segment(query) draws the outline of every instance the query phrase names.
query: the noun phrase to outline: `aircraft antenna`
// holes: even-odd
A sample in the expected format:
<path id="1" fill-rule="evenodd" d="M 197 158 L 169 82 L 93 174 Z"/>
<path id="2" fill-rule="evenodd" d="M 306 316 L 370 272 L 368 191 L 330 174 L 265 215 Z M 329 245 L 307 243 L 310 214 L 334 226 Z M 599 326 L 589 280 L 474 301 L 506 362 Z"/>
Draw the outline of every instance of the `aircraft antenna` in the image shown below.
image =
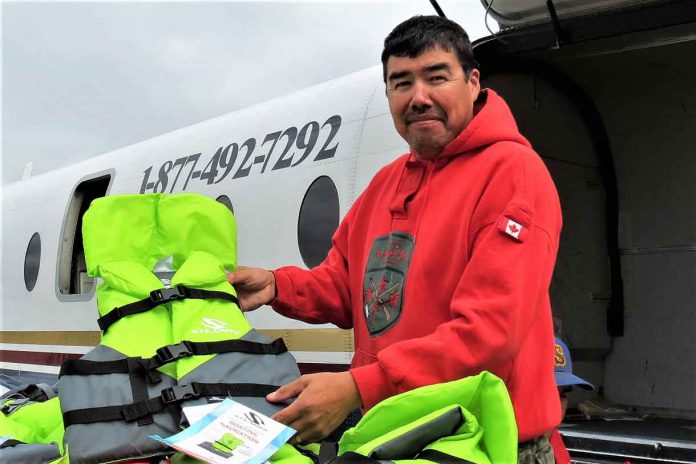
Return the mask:
<path id="1" fill-rule="evenodd" d="M 446 17 L 443 11 L 436 0 L 430 0 L 430 2 L 436 11 L 439 16 L 443 18 L 447 18 Z"/>
<path id="2" fill-rule="evenodd" d="M 489 14 L 495 0 L 483 0 L 486 5 L 486 9 L 484 15 L 484 22 L 485 26 L 491 35 L 497 40 L 506 45 L 507 45 L 507 42 L 498 36 L 499 35 L 490 28 L 488 21 Z"/>
<path id="3" fill-rule="evenodd" d="M 559 19 L 556 10 L 555 6 L 552 0 L 546 0 L 546 4 L 551 18 L 555 34 L 556 43 L 554 48 L 558 49 L 565 40 L 563 30 L 561 27 Z"/>

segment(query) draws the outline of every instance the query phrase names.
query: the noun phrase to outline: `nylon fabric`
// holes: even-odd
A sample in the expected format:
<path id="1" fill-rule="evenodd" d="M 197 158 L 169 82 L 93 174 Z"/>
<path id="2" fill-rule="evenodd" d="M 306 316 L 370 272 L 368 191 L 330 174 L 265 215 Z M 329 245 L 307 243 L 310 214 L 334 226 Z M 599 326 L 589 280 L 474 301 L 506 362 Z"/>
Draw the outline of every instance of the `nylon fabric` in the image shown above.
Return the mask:
<path id="1" fill-rule="evenodd" d="M 188 256 L 194 251 L 204 250 L 217 257 L 227 269 L 236 269 L 236 224 L 233 216 L 225 206 L 205 196 L 192 194 L 165 195 L 161 194 L 143 195 L 114 195 L 93 201 L 83 219 L 83 232 L 87 270 L 91 277 L 99 274 L 98 268 L 106 263 L 117 261 L 138 263 L 150 271 L 161 259 L 171 256 L 174 268 L 179 269 Z"/>
<path id="2" fill-rule="evenodd" d="M 464 420 L 454 434 L 441 437 L 425 447 L 479 464 L 513 462 L 517 461 L 517 430 L 510 397 L 502 380 L 487 371 L 478 375 L 451 382 L 423 387 L 386 399 L 366 413 L 355 427 L 345 432 L 339 443 L 339 456 L 351 451 L 367 456 L 375 449 L 447 413 L 454 407 L 459 407 Z M 400 464 L 423 462 L 410 456 L 405 456 L 394 461 Z"/>
<path id="3" fill-rule="evenodd" d="M 110 347 L 128 357 L 152 357 L 158 347 L 174 343 L 171 332 L 171 317 L 167 305 L 161 305 L 147 312 L 127 317 L 115 323 L 102 336 L 101 345 Z M 149 297 L 151 292 L 162 287 L 162 282 L 149 270 L 139 263 L 126 262 L 110 262 L 99 267 L 99 274 L 93 277 L 101 277 L 104 281 L 97 287 L 97 302 L 100 315 L 104 315 L 117 307 L 123 306 Z M 161 370 L 172 377 L 177 377 L 173 365 Z"/>
<path id="4" fill-rule="evenodd" d="M 266 383 L 273 385 L 283 385 L 290 382 L 299 377 L 300 373 L 292 354 L 287 352 L 276 355 L 263 355 L 235 352 L 218 354 L 201 366 L 194 369 L 179 379 L 179 384 L 189 384 L 193 382 L 209 383 L 218 382 L 222 379 L 232 379 L 238 383 L 250 382 L 258 382 L 261 378 Z M 285 406 L 269 403 L 263 398 L 233 396 L 233 399 L 270 417 Z M 240 339 L 261 343 L 269 343 L 270 339 L 253 328 Z M 206 402 L 206 398 L 200 398 L 187 403 L 191 405 L 202 404 Z"/>
<path id="5" fill-rule="evenodd" d="M 464 422 L 465 412 L 459 407 L 446 407 L 422 419 L 419 424 L 408 424 L 403 430 L 397 429 L 388 436 L 381 437 L 379 445 L 368 444 L 369 456 L 380 459 L 395 459 L 405 456 L 415 456 L 430 443 L 444 436 L 454 435 Z"/>
<path id="6" fill-rule="evenodd" d="M 21 464 L 36 464 L 47 463 L 60 458 L 61 454 L 57 443 L 43 444 L 34 443 L 28 444 L 24 443 L 0 449 L 0 462 L 4 463 Z"/>
<path id="7" fill-rule="evenodd" d="M 258 396 L 263 389 L 232 389 L 230 384 L 281 385 L 300 376 L 296 362 L 289 352 L 266 354 L 231 352 L 205 354 L 192 352 L 166 363 L 151 360 L 163 346 L 161 353 L 181 351 L 183 341 L 201 343 L 240 340 L 270 343 L 269 339 L 254 331 L 237 305 L 229 300 L 185 298 L 166 302 L 149 310 L 115 319 L 102 336 L 101 344 L 81 359 L 100 362 L 142 357 L 127 362 L 132 372 L 104 373 L 107 369 L 96 367 L 92 373 L 72 367 L 64 371 L 60 379 L 62 410 L 66 417 L 77 420 L 67 427 L 65 438 L 72 463 L 95 463 L 162 455 L 168 448 L 148 435 L 170 436 L 185 424 L 180 405 L 161 401 L 160 395 L 172 386 L 178 391 L 190 384 L 209 384 L 204 393 L 186 399 L 186 405 L 205 403 L 237 390 L 237 401 L 270 415 L 279 409 Z M 93 201 L 83 220 L 83 237 L 88 274 L 103 279 L 97 290 L 98 313 L 102 318 L 118 308 L 150 297 L 151 292 L 167 287 L 183 286 L 198 291 L 222 292 L 236 299 L 236 293 L 226 278 L 226 271 L 236 268 L 236 227 L 234 218 L 225 206 L 207 197 L 191 194 L 167 194 L 109 196 Z M 105 420 L 87 424 L 92 407 L 117 414 L 105 415 Z M 149 400 L 135 402 L 146 394 Z M 167 274 L 166 280 L 157 276 Z"/>
<path id="8" fill-rule="evenodd" d="M 183 340 L 188 340 L 193 342 L 216 341 L 239 339 L 252 329 L 250 325 L 238 307 L 222 300 L 181 300 L 171 303 L 171 327 L 173 343 L 177 343 Z M 181 285 L 236 294 L 226 278 L 225 270 L 221 262 L 214 256 L 206 252 L 192 252 L 171 280 L 171 286 Z M 176 378 L 179 380 L 217 355 L 201 355 L 178 360 Z"/>
<path id="9" fill-rule="evenodd" d="M 54 397 L 48 400 L 24 402 L 8 415 L 0 414 L 0 436 L 8 436 L 19 443 L 0 448 L 0 462 L 23 464 L 33 464 L 50 461 L 59 458 L 62 452 L 63 426 L 58 397 Z M 7 394 L 12 395 L 13 391 Z"/>
<path id="10" fill-rule="evenodd" d="M 179 414 L 173 407 L 153 415 L 153 423 L 140 427 L 136 422 L 128 423 L 121 421 L 68 425 L 65 431 L 65 443 L 70 445 L 71 463 L 95 463 L 159 453 L 164 454 L 168 448 L 164 444 L 148 438 L 148 435 L 168 436 L 178 430 Z M 119 374 L 89 375 L 72 375 L 62 376 L 59 381 L 59 392 L 63 413 L 89 408 L 130 404 L 134 401 L 132 394 L 130 378 L 126 372 Z M 82 359 L 97 361 L 108 361 L 125 358 L 123 354 L 106 346 L 99 345 L 85 355 Z M 163 375 L 160 382 L 156 384 L 148 384 L 148 397 L 158 396 L 162 389 L 177 385 L 172 377 Z M 110 437 L 106 441 L 103 437 Z"/>

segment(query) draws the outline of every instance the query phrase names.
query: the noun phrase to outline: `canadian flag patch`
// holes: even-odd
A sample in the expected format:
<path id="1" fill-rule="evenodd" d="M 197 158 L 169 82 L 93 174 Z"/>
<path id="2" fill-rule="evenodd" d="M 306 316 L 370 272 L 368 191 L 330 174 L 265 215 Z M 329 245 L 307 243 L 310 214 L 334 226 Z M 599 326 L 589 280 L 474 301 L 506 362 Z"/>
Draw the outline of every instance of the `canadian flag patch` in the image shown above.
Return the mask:
<path id="1" fill-rule="evenodd" d="M 522 225 L 506 216 L 503 215 L 499 218 L 497 226 L 500 231 L 505 234 L 511 237 L 520 242 L 524 242 L 528 233 L 528 229 Z"/>

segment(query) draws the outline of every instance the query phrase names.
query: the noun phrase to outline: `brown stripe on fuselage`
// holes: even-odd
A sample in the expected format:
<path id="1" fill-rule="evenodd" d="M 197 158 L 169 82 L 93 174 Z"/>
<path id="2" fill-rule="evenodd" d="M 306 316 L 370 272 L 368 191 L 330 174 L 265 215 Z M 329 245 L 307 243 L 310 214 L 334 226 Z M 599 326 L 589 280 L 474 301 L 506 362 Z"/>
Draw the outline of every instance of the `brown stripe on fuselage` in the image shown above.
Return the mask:
<path id="1" fill-rule="evenodd" d="M 273 339 L 282 338 L 290 351 L 336 352 L 354 352 L 353 334 L 351 330 L 333 329 L 259 329 L 258 331 Z"/>
<path id="2" fill-rule="evenodd" d="M 258 331 L 273 339 L 282 337 L 290 351 L 335 352 L 354 352 L 352 331 L 339 329 L 327 328 L 329 329 L 262 329 Z M 0 343 L 17 344 L 52 345 L 83 346 L 96 346 L 100 340 L 100 331 L 0 331 Z"/>
<path id="3" fill-rule="evenodd" d="M 87 346 L 94 346 L 98 344 L 100 340 L 100 331 L 0 331 L 0 343 L 23 344 L 50 345 Z"/>
<path id="4" fill-rule="evenodd" d="M 29 352 L 28 351 L 0 350 L 0 361 L 5 362 L 51 366 L 59 366 L 64 362 L 68 360 L 81 358 L 82 354 L 68 353 Z"/>

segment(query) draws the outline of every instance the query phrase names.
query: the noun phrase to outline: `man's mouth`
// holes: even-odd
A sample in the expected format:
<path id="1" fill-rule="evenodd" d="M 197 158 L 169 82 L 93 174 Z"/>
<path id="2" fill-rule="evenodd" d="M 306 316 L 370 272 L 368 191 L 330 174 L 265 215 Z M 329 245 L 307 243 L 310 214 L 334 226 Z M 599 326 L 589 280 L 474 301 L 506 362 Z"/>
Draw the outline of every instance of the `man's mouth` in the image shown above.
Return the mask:
<path id="1" fill-rule="evenodd" d="M 431 124 L 437 122 L 444 122 L 444 118 L 437 115 L 429 114 L 411 114 L 406 117 L 406 121 L 407 125 L 413 124 L 426 125 Z"/>
<path id="2" fill-rule="evenodd" d="M 416 123 L 421 124 L 425 124 L 430 123 L 437 122 L 441 121 L 441 119 L 435 116 L 412 116 L 406 119 L 406 124 L 412 124 Z"/>

